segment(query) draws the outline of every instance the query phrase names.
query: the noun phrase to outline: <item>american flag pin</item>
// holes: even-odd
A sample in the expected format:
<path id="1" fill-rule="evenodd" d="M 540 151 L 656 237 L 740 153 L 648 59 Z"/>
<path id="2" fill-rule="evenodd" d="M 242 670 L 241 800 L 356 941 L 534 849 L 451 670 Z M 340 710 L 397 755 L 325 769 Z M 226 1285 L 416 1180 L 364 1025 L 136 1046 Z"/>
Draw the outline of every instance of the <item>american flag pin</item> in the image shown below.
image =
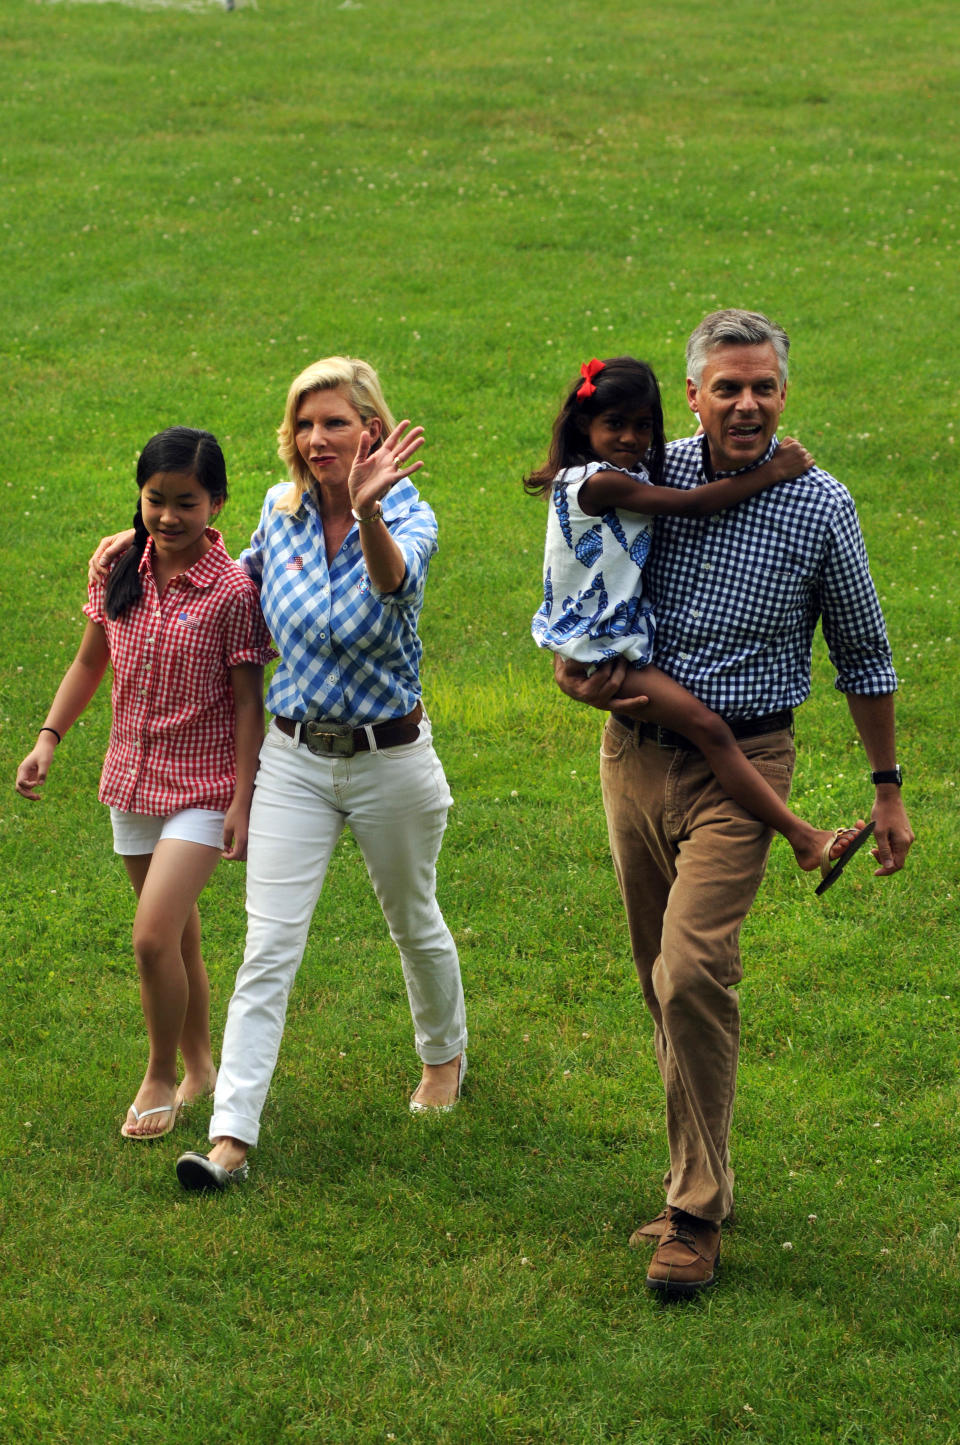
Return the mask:
<path id="1" fill-rule="evenodd" d="M 286 562 L 286 570 L 293 571 L 300 571 L 303 567 L 303 559 L 301 555 L 296 555 Z"/>

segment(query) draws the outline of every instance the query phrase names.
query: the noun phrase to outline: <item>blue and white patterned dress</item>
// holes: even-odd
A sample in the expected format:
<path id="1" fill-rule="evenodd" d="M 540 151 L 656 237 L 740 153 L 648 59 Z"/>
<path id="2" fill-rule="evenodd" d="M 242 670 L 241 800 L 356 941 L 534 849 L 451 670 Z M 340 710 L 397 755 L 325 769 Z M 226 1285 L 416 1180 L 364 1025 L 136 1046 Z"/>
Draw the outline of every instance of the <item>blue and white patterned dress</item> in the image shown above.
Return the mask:
<path id="1" fill-rule="evenodd" d="M 579 506 L 578 495 L 583 483 L 598 471 L 620 470 L 600 461 L 563 470 L 553 484 L 544 557 L 544 602 L 532 620 L 532 635 L 539 646 L 561 654 L 565 659 L 593 667 L 608 659 L 622 657 L 640 667 L 651 663 L 656 621 L 645 595 L 642 574 L 651 543 L 651 518 L 611 508 L 598 517 L 586 514 Z M 649 475 L 642 468 L 625 473 L 637 482 L 650 484 Z"/>

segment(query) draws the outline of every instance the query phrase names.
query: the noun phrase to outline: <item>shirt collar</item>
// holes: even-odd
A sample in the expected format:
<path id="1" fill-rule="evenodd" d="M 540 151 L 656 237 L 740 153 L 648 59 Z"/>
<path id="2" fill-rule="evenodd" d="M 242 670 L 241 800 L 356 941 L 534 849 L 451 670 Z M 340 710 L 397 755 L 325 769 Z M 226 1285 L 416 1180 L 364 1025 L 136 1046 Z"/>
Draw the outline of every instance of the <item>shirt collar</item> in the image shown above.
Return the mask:
<path id="1" fill-rule="evenodd" d="M 228 556 L 220 533 L 216 528 L 208 527 L 205 534 L 211 542 L 211 546 L 203 556 L 179 576 L 198 589 L 209 587 L 218 579 L 224 559 Z M 148 538 L 138 569 L 141 574 L 148 570 L 151 565 L 154 546 L 153 539 Z"/>
<path id="2" fill-rule="evenodd" d="M 708 482 L 718 479 L 742 474 L 759 467 L 771 458 L 779 444 L 775 435 L 772 439 L 764 455 L 748 465 L 734 471 L 722 471 L 718 472 L 714 470 L 710 456 L 708 440 L 705 434 L 700 438 L 701 446 L 701 464 L 703 475 Z"/>

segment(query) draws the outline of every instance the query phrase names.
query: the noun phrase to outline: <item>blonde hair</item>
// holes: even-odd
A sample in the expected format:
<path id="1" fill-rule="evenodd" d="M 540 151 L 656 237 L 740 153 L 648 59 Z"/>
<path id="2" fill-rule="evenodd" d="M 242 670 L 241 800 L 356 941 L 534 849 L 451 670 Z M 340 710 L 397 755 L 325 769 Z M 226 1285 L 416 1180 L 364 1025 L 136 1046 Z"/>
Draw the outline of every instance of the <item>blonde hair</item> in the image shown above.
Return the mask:
<path id="1" fill-rule="evenodd" d="M 287 397 L 283 420 L 278 430 L 278 454 L 287 467 L 292 485 L 276 502 L 275 509 L 292 515 L 298 511 L 304 494 L 312 485 L 314 479 L 296 446 L 296 417 L 304 397 L 315 391 L 342 389 L 366 426 L 375 418 L 380 419 L 383 437 L 393 430 L 396 424 L 384 399 L 377 373 L 367 362 L 353 358 L 334 356 L 314 362 L 298 375 L 291 384 Z M 374 450 L 379 444 L 379 438 L 374 444 Z"/>

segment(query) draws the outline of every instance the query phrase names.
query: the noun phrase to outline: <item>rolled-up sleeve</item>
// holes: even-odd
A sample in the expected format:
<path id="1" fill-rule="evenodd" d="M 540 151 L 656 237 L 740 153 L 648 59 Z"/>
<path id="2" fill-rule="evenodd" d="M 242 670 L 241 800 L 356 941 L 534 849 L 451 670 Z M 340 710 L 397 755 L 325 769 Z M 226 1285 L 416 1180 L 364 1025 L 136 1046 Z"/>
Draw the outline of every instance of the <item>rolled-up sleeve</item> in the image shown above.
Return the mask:
<path id="1" fill-rule="evenodd" d="M 836 504 L 827 533 L 820 585 L 822 628 L 831 661 L 836 670 L 835 687 L 842 692 L 870 696 L 884 695 L 896 691 L 898 683 L 880 604 L 870 572 L 866 549 L 852 498 L 846 493 Z"/>
<path id="2" fill-rule="evenodd" d="M 227 667 L 248 664 L 264 666 L 280 654 L 271 645 L 269 634 L 260 609 L 258 594 L 254 585 L 249 585 L 236 593 L 224 610 L 223 626 L 224 638 L 224 662 Z"/>
<path id="3" fill-rule="evenodd" d="M 405 566 L 404 578 L 397 589 L 388 593 L 381 592 L 370 583 L 370 593 L 385 605 L 420 608 L 422 604 L 430 560 L 438 548 L 438 529 L 435 515 L 428 503 L 419 498 L 415 503 L 406 507 L 402 516 L 395 520 L 391 518 L 388 506 L 384 505 L 384 514 L 392 538 L 401 551 Z"/>

